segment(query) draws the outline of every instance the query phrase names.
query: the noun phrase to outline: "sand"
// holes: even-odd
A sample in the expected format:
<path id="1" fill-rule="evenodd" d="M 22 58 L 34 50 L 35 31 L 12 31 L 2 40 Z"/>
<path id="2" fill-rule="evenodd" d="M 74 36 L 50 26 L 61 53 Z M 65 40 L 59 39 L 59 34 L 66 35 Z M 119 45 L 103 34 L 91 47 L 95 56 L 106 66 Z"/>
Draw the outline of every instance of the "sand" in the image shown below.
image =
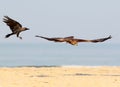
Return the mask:
<path id="1" fill-rule="evenodd" d="M 67 66 L 65 67 L 16 67 L 12 68 L 8 67 L 6 68 L 4 67 L 0 68 L 0 87 L 120 87 L 120 67 L 103 66 L 99 67 L 77 66 Z"/>

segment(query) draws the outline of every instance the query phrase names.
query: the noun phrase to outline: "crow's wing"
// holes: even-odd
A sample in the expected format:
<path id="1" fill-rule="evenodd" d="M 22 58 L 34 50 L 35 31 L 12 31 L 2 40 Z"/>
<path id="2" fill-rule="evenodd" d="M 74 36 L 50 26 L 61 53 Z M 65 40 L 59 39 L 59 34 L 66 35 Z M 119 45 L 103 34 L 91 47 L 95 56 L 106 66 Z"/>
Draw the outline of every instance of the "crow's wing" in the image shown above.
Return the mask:
<path id="1" fill-rule="evenodd" d="M 5 22 L 10 28 L 12 32 L 14 32 L 23 26 L 18 22 L 14 20 L 7 16 L 4 16 L 3 22 Z"/>

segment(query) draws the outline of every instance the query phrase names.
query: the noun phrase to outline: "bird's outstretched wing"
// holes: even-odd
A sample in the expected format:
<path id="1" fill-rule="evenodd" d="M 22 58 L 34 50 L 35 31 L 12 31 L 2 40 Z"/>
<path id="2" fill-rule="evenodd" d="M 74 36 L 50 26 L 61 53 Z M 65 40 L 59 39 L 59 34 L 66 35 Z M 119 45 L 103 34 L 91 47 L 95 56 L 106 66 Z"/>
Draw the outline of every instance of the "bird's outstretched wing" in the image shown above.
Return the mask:
<path id="1" fill-rule="evenodd" d="M 60 42 L 64 42 L 67 41 L 63 38 L 58 38 L 60 37 L 56 38 L 51 38 L 40 36 L 36 35 L 35 37 L 39 37 L 50 41 Z"/>
<path id="2" fill-rule="evenodd" d="M 3 21 L 4 22 L 9 26 L 12 31 L 13 32 L 14 32 L 18 29 L 22 27 L 22 25 L 18 22 L 14 20 L 7 16 L 4 16 Z"/>
<path id="3" fill-rule="evenodd" d="M 95 43 L 99 42 L 103 42 L 107 40 L 112 38 L 111 35 L 109 37 L 97 39 L 91 40 L 79 39 L 75 39 L 79 42 L 91 42 Z"/>
<path id="4" fill-rule="evenodd" d="M 111 34 L 109 37 L 97 39 L 91 40 L 91 42 L 95 43 L 99 42 L 103 42 L 107 40 L 112 38 Z"/>

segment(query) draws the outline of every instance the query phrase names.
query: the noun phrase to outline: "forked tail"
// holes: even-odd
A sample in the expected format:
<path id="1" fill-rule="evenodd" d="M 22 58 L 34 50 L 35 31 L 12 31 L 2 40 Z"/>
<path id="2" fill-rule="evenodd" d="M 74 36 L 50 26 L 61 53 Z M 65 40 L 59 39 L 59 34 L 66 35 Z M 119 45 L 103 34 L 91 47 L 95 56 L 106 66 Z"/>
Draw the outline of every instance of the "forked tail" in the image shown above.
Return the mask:
<path id="1" fill-rule="evenodd" d="M 14 34 L 15 33 L 10 33 L 12 34 L 8 34 L 4 37 L 7 38 Z"/>

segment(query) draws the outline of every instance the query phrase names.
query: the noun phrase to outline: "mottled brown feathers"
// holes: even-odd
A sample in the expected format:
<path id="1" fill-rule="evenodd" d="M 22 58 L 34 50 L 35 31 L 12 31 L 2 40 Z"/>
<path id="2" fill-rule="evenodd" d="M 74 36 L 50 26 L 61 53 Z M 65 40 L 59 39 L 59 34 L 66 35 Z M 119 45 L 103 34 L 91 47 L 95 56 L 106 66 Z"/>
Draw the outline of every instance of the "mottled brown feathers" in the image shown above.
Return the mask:
<path id="1" fill-rule="evenodd" d="M 12 32 L 12 33 L 6 35 L 5 37 L 7 38 L 12 35 L 16 34 L 17 36 L 18 37 L 21 39 L 23 38 L 18 36 L 20 35 L 18 34 L 21 34 L 19 33 L 26 30 L 30 30 L 28 28 L 22 27 L 22 25 L 18 22 L 7 16 L 4 16 L 3 21 L 5 23 L 8 25 Z"/>
<path id="2" fill-rule="evenodd" d="M 64 42 L 68 43 L 72 45 L 77 45 L 79 41 L 80 42 L 91 42 L 95 43 L 99 42 L 103 42 L 107 40 L 112 38 L 111 35 L 109 37 L 97 39 L 91 40 L 81 39 L 77 39 L 73 37 L 75 36 L 72 36 L 61 38 L 60 37 L 56 38 L 57 37 L 53 38 L 50 38 L 37 35 L 35 36 L 38 37 L 46 39 L 50 41 L 60 42 Z"/>

